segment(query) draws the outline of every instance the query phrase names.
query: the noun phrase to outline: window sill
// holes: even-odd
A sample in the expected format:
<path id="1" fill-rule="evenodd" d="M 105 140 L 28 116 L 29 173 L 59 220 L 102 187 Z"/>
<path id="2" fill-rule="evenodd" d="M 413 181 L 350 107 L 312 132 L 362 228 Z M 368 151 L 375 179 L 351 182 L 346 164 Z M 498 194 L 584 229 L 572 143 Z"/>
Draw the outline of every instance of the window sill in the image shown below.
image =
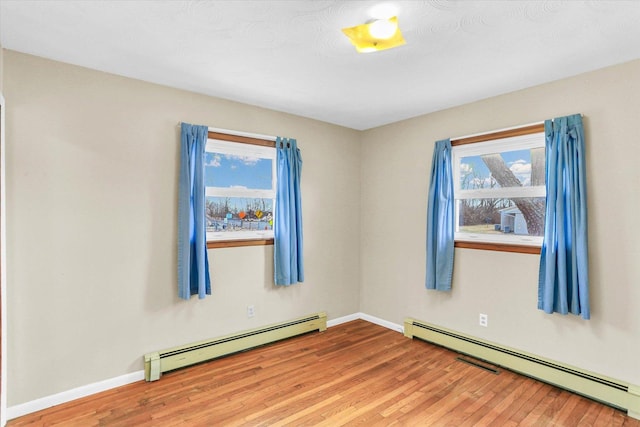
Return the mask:
<path id="1" fill-rule="evenodd" d="M 268 239 L 257 239 L 235 240 L 213 241 L 207 241 L 207 249 L 224 248 L 236 247 L 253 246 L 265 246 L 274 244 L 274 238 Z"/>
<path id="2" fill-rule="evenodd" d="M 541 250 L 540 246 L 532 246 L 512 244 L 488 243 L 461 241 L 454 241 L 454 247 L 456 248 L 475 249 L 508 252 L 531 254 L 540 254 Z"/>

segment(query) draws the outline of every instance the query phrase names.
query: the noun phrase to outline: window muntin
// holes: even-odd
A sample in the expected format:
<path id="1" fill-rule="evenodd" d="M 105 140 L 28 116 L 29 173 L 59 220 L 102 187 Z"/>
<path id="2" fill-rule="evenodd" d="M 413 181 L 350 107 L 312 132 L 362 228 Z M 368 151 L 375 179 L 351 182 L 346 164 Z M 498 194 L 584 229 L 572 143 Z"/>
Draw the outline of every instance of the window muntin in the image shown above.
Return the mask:
<path id="1" fill-rule="evenodd" d="M 455 240 L 460 241 L 541 246 L 544 229 L 545 198 L 544 141 L 544 133 L 538 133 L 454 146 L 452 152 L 455 203 Z"/>
<path id="2" fill-rule="evenodd" d="M 205 151 L 205 168 L 207 241 L 219 241 L 261 239 L 273 239 L 273 219 L 275 204 L 276 173 L 276 151 L 274 147 L 263 146 L 212 139 L 208 139 Z"/>

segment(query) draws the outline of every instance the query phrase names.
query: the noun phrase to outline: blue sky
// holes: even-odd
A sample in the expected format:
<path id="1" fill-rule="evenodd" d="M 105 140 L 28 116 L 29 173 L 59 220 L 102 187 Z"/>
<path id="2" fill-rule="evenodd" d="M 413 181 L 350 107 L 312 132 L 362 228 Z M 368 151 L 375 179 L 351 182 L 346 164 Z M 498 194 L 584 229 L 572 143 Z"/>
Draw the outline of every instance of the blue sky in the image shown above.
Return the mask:
<path id="1" fill-rule="evenodd" d="M 468 156 L 460 159 L 460 178 L 462 183 L 466 176 L 471 175 L 469 179 L 474 181 L 478 188 L 489 188 L 490 172 L 482 160 L 480 156 Z M 531 175 L 531 159 L 530 150 L 517 150 L 515 151 L 503 152 L 501 155 L 506 164 L 513 172 L 523 185 L 527 186 L 530 185 Z"/>
<path id="2" fill-rule="evenodd" d="M 246 156 L 239 156 L 207 152 L 205 154 L 205 186 L 226 188 L 233 187 L 244 187 L 252 189 L 272 189 L 272 160 L 262 158 Z"/>

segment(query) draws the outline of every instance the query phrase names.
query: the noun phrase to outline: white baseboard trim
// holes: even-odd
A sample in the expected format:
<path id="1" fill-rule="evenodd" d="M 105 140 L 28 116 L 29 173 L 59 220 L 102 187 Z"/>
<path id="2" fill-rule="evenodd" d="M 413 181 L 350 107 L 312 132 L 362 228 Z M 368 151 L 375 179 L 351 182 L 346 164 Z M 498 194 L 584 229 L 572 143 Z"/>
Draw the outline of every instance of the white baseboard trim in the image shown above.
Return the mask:
<path id="1" fill-rule="evenodd" d="M 398 332 L 403 333 L 404 329 L 403 325 L 399 325 L 364 313 L 359 312 L 353 314 L 334 319 L 327 321 L 327 327 L 332 327 L 344 323 L 355 320 L 361 319 Z"/>
<path id="2" fill-rule="evenodd" d="M 378 318 L 374 316 L 368 315 L 364 313 L 360 313 L 361 315 L 361 319 L 395 331 L 401 333 L 404 331 L 404 326 Z"/>
<path id="3" fill-rule="evenodd" d="M 144 370 L 135 372 L 79 387 L 52 395 L 41 398 L 21 404 L 13 406 L 7 408 L 7 419 L 10 420 L 44 409 L 104 391 L 139 381 L 144 380 Z"/>
<path id="4" fill-rule="evenodd" d="M 360 313 L 354 313 L 349 315 L 333 319 L 327 321 L 327 327 L 331 327 L 355 320 L 361 319 Z"/>
<path id="5" fill-rule="evenodd" d="M 139 381 L 144 380 L 144 370 L 139 371 L 76 388 L 7 408 L 7 419 L 10 420 L 57 405 L 124 385 Z M 359 312 L 327 321 L 327 327 L 331 327 L 351 321 L 361 319 L 398 332 L 403 333 L 403 326 L 363 313 Z"/>

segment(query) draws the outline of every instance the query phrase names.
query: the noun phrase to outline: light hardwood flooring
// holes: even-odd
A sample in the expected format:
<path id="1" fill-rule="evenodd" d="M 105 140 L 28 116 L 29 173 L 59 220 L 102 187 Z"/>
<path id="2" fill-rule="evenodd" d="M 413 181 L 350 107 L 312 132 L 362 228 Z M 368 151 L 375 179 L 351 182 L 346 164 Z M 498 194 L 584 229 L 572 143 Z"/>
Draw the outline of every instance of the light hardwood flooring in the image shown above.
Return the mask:
<path id="1" fill-rule="evenodd" d="M 10 421 L 8 426 L 324 426 L 360 425 L 365 426 L 640 426 L 640 421 L 632 419 L 622 412 L 555 387 L 503 370 L 495 374 L 457 360 L 458 354 L 361 320 L 330 328 L 326 332 L 309 334 L 163 375 L 160 380 L 152 383 L 139 382 L 64 404 Z"/>

